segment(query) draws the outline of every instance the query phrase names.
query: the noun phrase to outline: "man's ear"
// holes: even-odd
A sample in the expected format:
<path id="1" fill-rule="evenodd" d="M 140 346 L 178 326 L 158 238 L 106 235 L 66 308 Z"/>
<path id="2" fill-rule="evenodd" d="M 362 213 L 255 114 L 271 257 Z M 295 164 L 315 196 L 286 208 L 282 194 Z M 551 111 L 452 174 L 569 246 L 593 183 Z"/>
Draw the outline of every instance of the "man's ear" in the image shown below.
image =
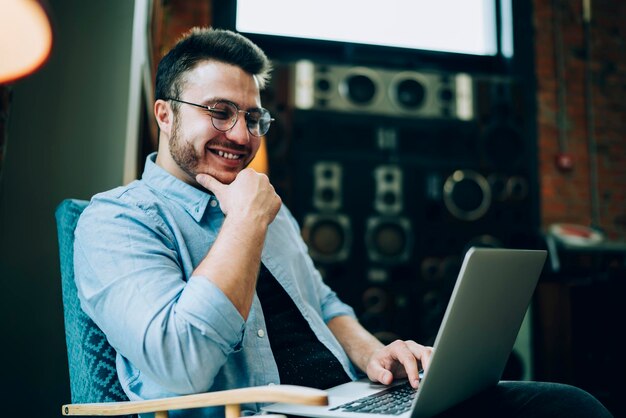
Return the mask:
<path id="1" fill-rule="evenodd" d="M 154 106 L 154 112 L 157 123 L 159 127 L 160 131 L 166 133 L 169 137 L 171 130 L 173 123 L 173 113 L 170 104 L 166 101 L 160 99 L 155 101 Z"/>

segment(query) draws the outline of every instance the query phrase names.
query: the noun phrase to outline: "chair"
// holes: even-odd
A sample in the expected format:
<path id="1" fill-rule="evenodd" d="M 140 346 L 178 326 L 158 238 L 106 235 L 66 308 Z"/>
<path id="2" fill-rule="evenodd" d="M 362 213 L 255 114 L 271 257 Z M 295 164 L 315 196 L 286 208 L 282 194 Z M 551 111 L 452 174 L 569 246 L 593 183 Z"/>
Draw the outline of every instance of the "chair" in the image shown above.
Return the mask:
<path id="1" fill-rule="evenodd" d="M 62 415 L 111 415 L 131 417 L 135 414 L 155 412 L 155 418 L 166 418 L 171 410 L 225 405 L 225 418 L 234 418 L 240 416 L 240 403 L 269 402 L 285 402 L 312 405 L 326 405 L 328 401 L 326 392 L 316 389 L 287 385 L 281 385 L 245 388 L 144 401 L 129 401 L 122 389 L 118 380 L 115 365 L 115 351 L 109 344 L 104 334 L 88 316 L 81 309 L 74 280 L 73 250 L 74 232 L 79 216 L 89 203 L 83 200 L 67 199 L 60 203 L 55 212 L 58 233 L 66 341 L 69 367 L 72 404 L 62 406 Z"/>

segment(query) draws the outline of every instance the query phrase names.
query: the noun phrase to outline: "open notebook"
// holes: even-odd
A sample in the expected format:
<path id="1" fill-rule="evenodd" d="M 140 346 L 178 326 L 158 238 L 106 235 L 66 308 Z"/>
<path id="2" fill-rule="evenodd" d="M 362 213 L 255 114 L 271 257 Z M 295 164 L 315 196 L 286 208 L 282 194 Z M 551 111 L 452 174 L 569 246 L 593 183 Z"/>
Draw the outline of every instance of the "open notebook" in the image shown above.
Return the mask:
<path id="1" fill-rule="evenodd" d="M 329 405 L 322 407 L 275 403 L 262 408 L 266 412 L 315 417 L 375 418 L 387 415 L 405 418 L 416 418 L 429 417 L 441 412 L 498 382 L 515 341 L 548 253 L 542 250 L 495 249 L 489 248 L 471 248 L 466 254 L 434 345 L 434 351 L 430 366 L 417 391 L 410 389 L 405 381 L 388 387 L 373 383 L 366 379 L 348 383 L 329 389 Z M 405 394 L 393 394 L 388 393 L 396 390 Z"/>

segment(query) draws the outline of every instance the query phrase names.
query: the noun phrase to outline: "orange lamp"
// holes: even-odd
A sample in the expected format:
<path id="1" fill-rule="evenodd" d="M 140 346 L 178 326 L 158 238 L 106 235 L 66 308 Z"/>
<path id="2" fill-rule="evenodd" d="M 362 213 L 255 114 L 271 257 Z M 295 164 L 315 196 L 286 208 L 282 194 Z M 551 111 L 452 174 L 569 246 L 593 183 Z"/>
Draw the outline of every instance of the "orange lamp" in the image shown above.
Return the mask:
<path id="1" fill-rule="evenodd" d="M 252 160 L 249 167 L 260 173 L 265 173 L 263 174 L 269 175 L 269 165 L 267 149 L 266 141 L 265 137 L 262 137 L 259 149 L 253 160 Z"/>
<path id="2" fill-rule="evenodd" d="M 49 56 L 52 48 L 53 34 L 49 17 L 41 3 L 35 0 L 11 0 L 9 1 L 0 1 L 0 83 L 8 83 L 24 77 L 36 71 L 45 63 Z"/>

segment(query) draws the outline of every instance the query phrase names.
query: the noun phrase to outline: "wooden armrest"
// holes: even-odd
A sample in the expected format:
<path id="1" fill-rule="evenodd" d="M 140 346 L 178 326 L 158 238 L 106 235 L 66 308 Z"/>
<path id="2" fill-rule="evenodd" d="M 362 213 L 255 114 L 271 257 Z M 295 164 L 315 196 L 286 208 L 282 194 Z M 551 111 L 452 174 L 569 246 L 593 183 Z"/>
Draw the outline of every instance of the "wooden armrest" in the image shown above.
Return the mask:
<path id="1" fill-rule="evenodd" d="M 228 390 L 206 393 L 142 401 L 111 402 L 107 403 L 73 404 L 62 405 L 62 415 L 91 415 L 110 416 L 156 412 L 158 417 L 167 417 L 167 411 L 174 410 L 226 405 L 226 418 L 238 417 L 240 413 L 239 403 L 270 402 L 280 402 L 310 405 L 328 405 L 328 397 L 325 391 L 306 387 L 290 385 L 269 385 L 254 387 Z"/>

